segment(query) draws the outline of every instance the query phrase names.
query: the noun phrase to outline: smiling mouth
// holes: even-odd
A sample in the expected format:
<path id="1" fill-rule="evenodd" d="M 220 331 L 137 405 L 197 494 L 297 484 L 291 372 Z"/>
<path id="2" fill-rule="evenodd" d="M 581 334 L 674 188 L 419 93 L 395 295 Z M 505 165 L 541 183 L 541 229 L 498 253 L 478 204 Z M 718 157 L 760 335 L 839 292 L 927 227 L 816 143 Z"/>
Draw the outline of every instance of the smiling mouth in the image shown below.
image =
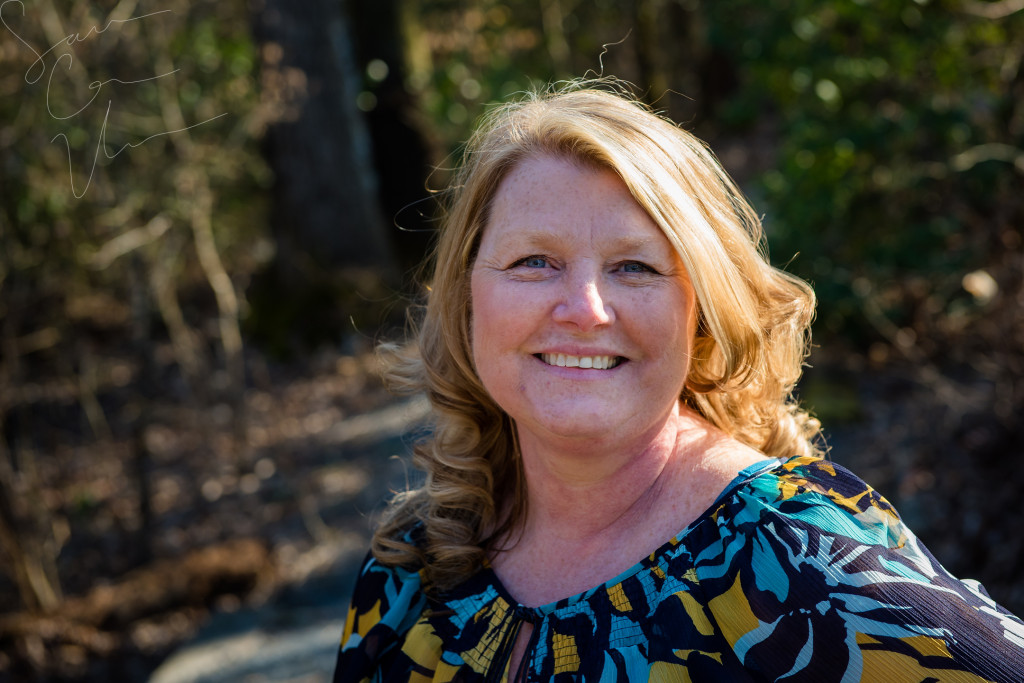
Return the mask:
<path id="1" fill-rule="evenodd" d="M 617 356 L 585 356 L 581 357 L 564 354 L 554 354 L 543 353 L 534 355 L 548 365 L 563 367 L 577 367 L 583 369 L 595 369 L 604 370 L 611 369 L 626 361 L 625 357 Z"/>

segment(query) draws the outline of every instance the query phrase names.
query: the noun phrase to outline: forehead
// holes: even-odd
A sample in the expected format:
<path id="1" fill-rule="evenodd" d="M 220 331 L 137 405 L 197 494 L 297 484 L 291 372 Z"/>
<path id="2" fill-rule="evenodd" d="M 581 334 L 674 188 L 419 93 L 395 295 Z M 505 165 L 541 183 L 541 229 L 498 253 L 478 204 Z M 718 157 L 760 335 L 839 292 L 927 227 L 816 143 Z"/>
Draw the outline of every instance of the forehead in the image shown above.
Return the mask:
<path id="1" fill-rule="evenodd" d="M 484 229 L 484 241 L 494 240 L 539 243 L 587 238 L 611 242 L 626 248 L 671 248 L 660 227 L 636 201 L 620 177 L 612 170 L 553 155 L 540 155 L 526 158 L 516 164 L 502 180 L 491 201 Z"/>

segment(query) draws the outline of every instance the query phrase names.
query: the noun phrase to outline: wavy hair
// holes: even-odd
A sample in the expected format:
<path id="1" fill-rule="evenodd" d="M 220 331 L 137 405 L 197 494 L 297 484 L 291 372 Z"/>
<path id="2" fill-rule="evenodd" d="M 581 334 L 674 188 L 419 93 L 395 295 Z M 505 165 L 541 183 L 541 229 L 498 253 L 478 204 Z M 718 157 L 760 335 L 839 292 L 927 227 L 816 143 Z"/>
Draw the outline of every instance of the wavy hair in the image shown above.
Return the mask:
<path id="1" fill-rule="evenodd" d="M 815 297 L 807 282 L 769 265 L 761 221 L 708 148 L 700 140 L 642 104 L 615 81 L 575 81 L 490 110 L 465 147 L 461 167 L 451 187 L 436 248 L 426 302 L 409 343 L 381 346 L 384 374 L 394 390 L 425 393 L 432 408 L 432 430 L 414 449 L 413 463 L 427 474 L 422 486 L 395 496 L 373 538 L 373 553 L 383 563 L 421 569 L 426 584 L 438 590 L 454 586 L 477 571 L 501 538 L 516 530 L 526 515 L 526 490 L 513 423 L 485 390 L 475 370 L 471 348 L 470 274 L 493 199 L 504 177 L 524 158 L 551 154 L 615 172 L 677 251 L 691 279 L 697 298 L 698 322 L 689 375 L 679 398 L 723 432 L 771 457 L 820 454 L 816 443 L 821 425 L 800 408 L 791 395 L 808 352 Z"/>

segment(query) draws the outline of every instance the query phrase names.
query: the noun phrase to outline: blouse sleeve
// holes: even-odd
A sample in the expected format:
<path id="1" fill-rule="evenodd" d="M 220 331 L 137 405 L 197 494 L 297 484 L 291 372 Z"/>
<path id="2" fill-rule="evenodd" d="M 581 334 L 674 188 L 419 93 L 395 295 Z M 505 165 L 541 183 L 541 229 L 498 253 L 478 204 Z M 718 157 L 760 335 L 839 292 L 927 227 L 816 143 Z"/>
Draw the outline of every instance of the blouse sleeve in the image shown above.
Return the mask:
<path id="1" fill-rule="evenodd" d="M 961 581 L 950 575 L 915 537 L 888 502 L 861 480 L 837 465 L 816 458 L 791 461 L 784 476 L 756 478 L 738 494 L 735 503 L 720 511 L 718 522 L 725 550 L 711 566 L 697 566 L 710 611 L 740 662 L 769 680 L 806 681 L 1024 681 L 1024 623 L 994 602 L 976 582 Z"/>
<path id="2" fill-rule="evenodd" d="M 422 590 L 419 574 L 396 567 L 388 567 L 380 564 L 369 555 L 360 569 L 347 617 L 332 683 L 360 683 L 377 680 L 380 671 L 388 660 L 400 650 L 404 636 L 419 618 L 426 605 L 426 598 Z"/>

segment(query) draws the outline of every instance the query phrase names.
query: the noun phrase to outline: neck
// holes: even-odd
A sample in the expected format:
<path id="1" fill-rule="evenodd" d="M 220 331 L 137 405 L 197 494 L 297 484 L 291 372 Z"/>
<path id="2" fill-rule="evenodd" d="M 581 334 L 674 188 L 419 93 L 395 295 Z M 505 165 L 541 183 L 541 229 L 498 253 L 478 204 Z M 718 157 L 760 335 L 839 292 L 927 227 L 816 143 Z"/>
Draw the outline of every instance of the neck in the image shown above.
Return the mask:
<path id="1" fill-rule="evenodd" d="M 619 531 L 632 529 L 654 509 L 664 490 L 673 491 L 672 484 L 696 467 L 695 458 L 688 457 L 708 435 L 707 425 L 687 411 L 682 413 L 677 405 L 651 432 L 642 435 L 631 443 L 596 443 L 592 439 L 577 449 L 521 435 L 520 442 L 527 488 L 528 514 L 521 531 L 524 537 L 539 534 L 550 539 L 584 547 L 590 542 L 605 543 Z"/>
<path id="2" fill-rule="evenodd" d="M 526 481 L 527 510 L 525 518 L 491 556 L 492 567 L 512 596 L 524 605 L 541 605 L 579 593 L 616 576 L 652 552 L 704 512 L 738 471 L 764 456 L 727 437 L 690 410 L 677 407 L 644 438 L 612 444 L 591 439 L 588 448 L 552 448 L 553 439 L 535 439 L 520 429 L 520 448 Z"/>

